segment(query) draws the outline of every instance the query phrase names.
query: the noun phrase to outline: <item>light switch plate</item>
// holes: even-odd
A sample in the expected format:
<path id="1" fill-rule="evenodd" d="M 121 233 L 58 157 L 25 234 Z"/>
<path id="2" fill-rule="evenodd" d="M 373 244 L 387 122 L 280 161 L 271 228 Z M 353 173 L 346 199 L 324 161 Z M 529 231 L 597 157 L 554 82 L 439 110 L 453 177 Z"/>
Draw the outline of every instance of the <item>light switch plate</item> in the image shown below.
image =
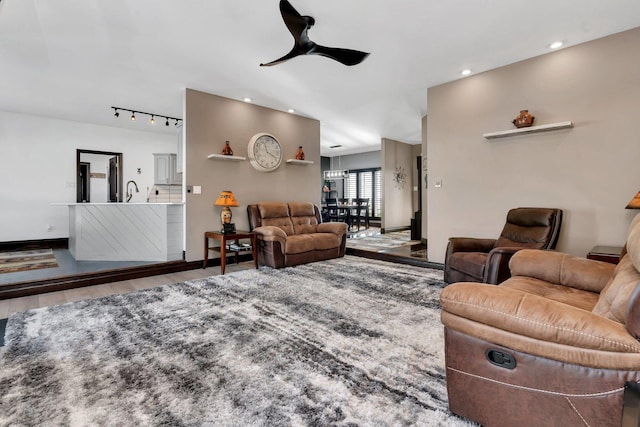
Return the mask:
<path id="1" fill-rule="evenodd" d="M 195 186 L 194 184 L 193 189 L 193 194 L 201 194 L 202 192 L 202 187 L 200 186 Z"/>

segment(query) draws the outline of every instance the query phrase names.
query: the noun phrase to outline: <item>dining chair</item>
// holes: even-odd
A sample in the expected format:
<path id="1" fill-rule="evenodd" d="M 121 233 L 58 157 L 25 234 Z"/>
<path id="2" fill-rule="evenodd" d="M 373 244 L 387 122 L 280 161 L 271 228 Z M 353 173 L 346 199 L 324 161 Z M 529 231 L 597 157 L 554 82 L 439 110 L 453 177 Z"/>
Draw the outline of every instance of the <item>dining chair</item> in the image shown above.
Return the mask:
<path id="1" fill-rule="evenodd" d="M 355 206 L 355 207 L 352 211 L 352 223 L 355 222 L 359 232 L 361 220 L 366 230 L 369 228 L 369 198 L 356 198 L 352 200 Z"/>
<path id="2" fill-rule="evenodd" d="M 325 198 L 328 215 L 329 221 L 333 221 L 346 222 L 346 213 L 340 210 L 338 206 L 338 199 L 334 198 Z"/>

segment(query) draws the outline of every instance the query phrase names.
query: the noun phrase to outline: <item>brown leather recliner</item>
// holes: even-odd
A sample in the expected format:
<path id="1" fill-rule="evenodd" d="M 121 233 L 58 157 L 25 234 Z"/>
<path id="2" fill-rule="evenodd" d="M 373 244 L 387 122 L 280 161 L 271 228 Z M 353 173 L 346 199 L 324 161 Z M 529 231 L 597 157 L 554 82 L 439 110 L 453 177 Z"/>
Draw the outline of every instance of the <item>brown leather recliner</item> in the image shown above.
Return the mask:
<path id="1" fill-rule="evenodd" d="M 496 284 L 500 283 L 510 276 L 508 264 L 514 253 L 523 248 L 540 249 L 554 249 L 557 245 L 562 219 L 562 210 L 553 208 L 521 208 L 513 208 L 508 212 L 506 222 L 499 239 L 483 239 L 463 237 L 453 237 L 449 239 L 445 259 L 444 280 L 448 283 L 468 281 Z"/>
<path id="2" fill-rule="evenodd" d="M 512 277 L 496 287 L 475 283 L 456 283 L 445 288 L 441 293 L 442 321 L 445 327 L 445 356 L 447 389 L 451 411 L 488 427 L 501 426 L 619 426 L 630 414 L 623 415 L 624 388 L 627 381 L 632 385 L 640 379 L 640 223 L 640 214 L 632 223 L 623 257 L 617 266 L 552 251 L 522 250 L 514 255 L 510 263 Z M 636 418 L 626 425 L 638 426 Z"/>
<path id="3" fill-rule="evenodd" d="M 258 233 L 258 264 L 278 268 L 345 256 L 347 225 L 343 223 L 322 223 L 319 207 L 312 203 L 304 202 L 264 202 L 247 206 L 251 230 Z"/>

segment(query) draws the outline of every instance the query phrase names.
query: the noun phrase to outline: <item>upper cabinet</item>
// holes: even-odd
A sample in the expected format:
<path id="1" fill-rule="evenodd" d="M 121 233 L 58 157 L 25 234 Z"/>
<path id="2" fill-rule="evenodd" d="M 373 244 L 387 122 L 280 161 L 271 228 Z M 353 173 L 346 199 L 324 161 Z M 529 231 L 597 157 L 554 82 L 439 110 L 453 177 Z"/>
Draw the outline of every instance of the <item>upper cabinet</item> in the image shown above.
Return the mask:
<path id="1" fill-rule="evenodd" d="M 154 184 L 174 185 L 178 185 L 182 184 L 182 173 L 177 173 L 177 155 L 170 153 L 154 153 Z"/>

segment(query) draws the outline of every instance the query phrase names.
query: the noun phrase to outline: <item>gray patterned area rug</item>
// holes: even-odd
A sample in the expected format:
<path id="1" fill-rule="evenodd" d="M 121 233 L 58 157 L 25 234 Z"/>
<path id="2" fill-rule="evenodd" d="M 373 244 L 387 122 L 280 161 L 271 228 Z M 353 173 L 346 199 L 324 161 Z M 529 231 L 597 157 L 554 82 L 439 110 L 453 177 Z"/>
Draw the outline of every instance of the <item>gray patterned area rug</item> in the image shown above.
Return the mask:
<path id="1" fill-rule="evenodd" d="M 0 356 L 0 425 L 227 425 L 232 426 L 329 425 L 377 425 L 463 426 L 471 424 L 448 412 L 443 364 L 443 335 L 439 317 L 438 296 L 443 285 L 441 271 L 350 257 L 279 270 L 261 268 L 135 292 L 28 311 L 10 316 L 7 326 L 6 344 Z"/>

